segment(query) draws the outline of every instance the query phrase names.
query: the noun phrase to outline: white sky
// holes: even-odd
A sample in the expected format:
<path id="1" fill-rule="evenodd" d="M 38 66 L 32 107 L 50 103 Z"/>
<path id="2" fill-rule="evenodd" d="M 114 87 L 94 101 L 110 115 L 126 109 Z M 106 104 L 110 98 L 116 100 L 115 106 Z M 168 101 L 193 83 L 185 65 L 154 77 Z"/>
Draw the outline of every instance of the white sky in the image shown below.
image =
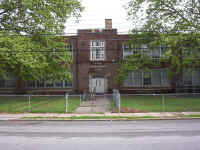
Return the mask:
<path id="1" fill-rule="evenodd" d="M 81 0 L 82 5 L 85 7 L 84 11 L 80 14 L 82 14 L 82 18 L 81 16 L 79 23 L 77 23 L 75 18 L 71 18 L 67 21 L 66 26 L 65 33 L 67 34 L 72 33 L 76 33 L 77 31 L 77 29 L 85 29 L 100 28 L 104 28 L 105 26 L 105 19 L 112 19 L 113 28 L 114 28 L 118 29 L 118 33 L 121 34 L 128 33 L 128 32 L 131 28 L 131 22 L 129 21 L 127 21 L 127 13 L 124 7 L 123 7 L 126 3 L 127 0 Z"/>

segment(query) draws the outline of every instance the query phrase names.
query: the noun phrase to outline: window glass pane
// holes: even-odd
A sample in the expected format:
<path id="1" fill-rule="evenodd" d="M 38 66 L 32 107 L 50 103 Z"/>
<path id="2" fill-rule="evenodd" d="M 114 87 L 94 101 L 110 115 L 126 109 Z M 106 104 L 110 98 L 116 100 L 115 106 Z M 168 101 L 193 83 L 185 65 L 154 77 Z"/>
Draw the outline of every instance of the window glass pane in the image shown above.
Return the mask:
<path id="1" fill-rule="evenodd" d="M 55 83 L 55 87 L 58 88 L 62 88 L 63 86 L 63 81 L 56 81 Z"/>
<path id="2" fill-rule="evenodd" d="M 192 69 L 184 69 L 183 72 L 183 84 L 186 86 L 191 86 L 192 84 L 192 71 L 193 73 Z"/>
<path id="3" fill-rule="evenodd" d="M 144 72 L 143 77 L 143 84 L 144 86 L 149 85 L 151 85 L 151 73 L 149 72 Z"/>
<path id="4" fill-rule="evenodd" d="M 142 85 L 142 72 L 140 71 L 136 71 L 134 72 L 129 74 L 125 81 L 124 82 L 124 86 L 127 87 L 141 87 Z"/>
<path id="5" fill-rule="evenodd" d="M 50 81 L 45 81 L 46 87 L 47 88 L 53 88 L 54 87 L 54 83 Z"/>
<path id="6" fill-rule="evenodd" d="M 4 88 L 5 86 L 5 80 L 1 79 L 0 80 L 0 88 Z"/>
<path id="7" fill-rule="evenodd" d="M 132 87 L 133 86 L 132 83 L 132 74 L 130 73 L 126 79 L 124 81 L 124 86 L 127 87 Z"/>
<path id="8" fill-rule="evenodd" d="M 161 74 L 161 82 L 162 86 L 170 86 L 170 83 L 168 79 L 168 69 L 162 69 Z"/>
<path id="9" fill-rule="evenodd" d="M 152 57 L 155 56 L 156 57 L 160 57 L 161 56 L 160 52 L 160 48 L 156 48 L 152 50 Z"/>
<path id="10" fill-rule="evenodd" d="M 36 85 L 35 81 L 27 81 L 27 87 L 30 88 L 35 88 L 36 87 L 35 83 Z"/>
<path id="11" fill-rule="evenodd" d="M 152 85 L 155 86 L 160 86 L 161 84 L 161 70 L 152 70 Z"/>
<path id="12" fill-rule="evenodd" d="M 133 85 L 136 87 L 142 87 L 142 72 L 140 71 L 135 71 L 133 74 Z"/>
<path id="13" fill-rule="evenodd" d="M 39 80 L 41 81 L 37 81 L 37 87 L 40 88 L 44 88 L 45 87 L 45 83 L 44 80 Z"/>
<path id="14" fill-rule="evenodd" d="M 192 85 L 197 86 L 199 86 L 200 84 L 200 69 L 198 68 L 194 70 L 192 74 Z"/>
<path id="15" fill-rule="evenodd" d="M 72 87 L 72 83 L 65 80 L 64 83 L 65 81 L 65 87 Z"/>

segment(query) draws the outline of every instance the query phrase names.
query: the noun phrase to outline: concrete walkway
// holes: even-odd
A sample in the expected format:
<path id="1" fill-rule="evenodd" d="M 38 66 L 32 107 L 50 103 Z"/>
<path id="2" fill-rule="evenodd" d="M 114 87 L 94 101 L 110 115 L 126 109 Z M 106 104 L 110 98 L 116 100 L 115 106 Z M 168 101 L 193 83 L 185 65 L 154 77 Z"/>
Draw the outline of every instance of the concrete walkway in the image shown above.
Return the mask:
<path id="1" fill-rule="evenodd" d="M 108 97 L 104 96 L 97 96 L 93 99 L 95 100 L 92 100 L 82 101 L 79 108 L 74 112 L 76 113 L 102 113 L 109 112 L 110 110 L 110 99 Z"/>

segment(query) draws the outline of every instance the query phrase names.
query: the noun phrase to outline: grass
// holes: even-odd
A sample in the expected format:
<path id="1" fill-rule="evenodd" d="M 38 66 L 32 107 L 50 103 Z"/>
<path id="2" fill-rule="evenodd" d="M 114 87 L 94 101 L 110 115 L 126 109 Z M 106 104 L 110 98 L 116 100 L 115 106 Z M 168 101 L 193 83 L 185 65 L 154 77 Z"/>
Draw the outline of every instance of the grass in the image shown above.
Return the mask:
<path id="1" fill-rule="evenodd" d="M 150 119 L 155 117 L 149 116 L 138 117 L 130 116 L 83 116 L 77 117 L 79 116 L 75 116 L 71 117 L 72 121 L 74 119 L 131 119 L 129 120 L 134 119 Z"/>
<path id="2" fill-rule="evenodd" d="M 192 115 L 184 115 L 184 117 L 195 118 L 200 118 L 200 115 L 198 114 L 194 114 Z"/>
<path id="3" fill-rule="evenodd" d="M 34 96 L 35 97 L 31 97 L 31 109 L 30 107 L 28 97 L 0 97 L 0 112 L 13 113 L 31 112 L 34 113 L 64 113 L 66 109 L 66 101 L 64 95 L 63 97 L 57 96 L 48 97 Z M 80 105 L 80 101 L 79 97 L 70 97 L 69 100 L 69 106 L 68 108 L 70 113 L 74 112 L 76 108 Z"/>
<path id="4" fill-rule="evenodd" d="M 58 117 L 52 116 L 54 117 L 25 117 L 22 119 L 51 119 L 66 120 L 82 120 L 87 119 L 85 120 L 98 119 L 122 119 L 128 120 L 141 119 L 153 119 L 156 117 L 150 116 L 137 117 L 133 116 L 80 116 L 64 117 Z"/>
<path id="5" fill-rule="evenodd" d="M 162 112 L 163 110 L 167 112 L 191 112 L 189 111 L 199 112 L 200 110 L 200 97 L 194 96 L 165 96 L 164 106 L 166 106 L 163 108 L 162 96 L 122 96 L 121 99 L 121 107 L 124 108 L 129 108 L 139 110 L 146 112 Z"/>
<path id="6" fill-rule="evenodd" d="M 80 100 L 78 96 L 78 98 L 76 97 L 72 97 L 74 98 L 70 98 L 69 104 L 70 108 L 69 106 L 69 112 L 71 112 L 71 113 L 75 111 L 80 105 Z"/>

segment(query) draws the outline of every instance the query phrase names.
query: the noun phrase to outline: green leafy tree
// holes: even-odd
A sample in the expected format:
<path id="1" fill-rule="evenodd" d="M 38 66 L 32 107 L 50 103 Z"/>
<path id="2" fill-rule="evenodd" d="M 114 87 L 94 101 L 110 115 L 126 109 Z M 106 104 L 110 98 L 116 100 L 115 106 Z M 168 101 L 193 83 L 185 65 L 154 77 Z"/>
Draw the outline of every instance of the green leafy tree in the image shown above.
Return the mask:
<path id="1" fill-rule="evenodd" d="M 65 37 L 55 35 L 59 34 L 60 35 L 64 33 L 64 25 L 68 18 L 72 16 L 79 17 L 81 12 L 83 8 L 78 0 L 0 0 L 0 62 L 0 75 L 5 77 L 9 71 L 20 79 L 27 80 L 39 80 L 44 77 L 50 80 L 69 79 L 71 78 L 70 71 L 71 58 L 67 46 Z"/>
<path id="2" fill-rule="evenodd" d="M 163 53 L 160 59 L 159 63 L 154 63 L 152 56 L 146 54 L 142 51 L 138 51 L 137 53 L 127 57 L 121 65 L 119 71 L 119 76 L 117 77 L 117 81 L 123 81 L 129 73 L 138 69 L 142 69 L 149 70 L 156 67 L 169 67 L 169 78 L 175 80 L 178 76 L 181 71 L 184 67 L 195 67 L 200 65 L 199 59 L 200 55 L 199 52 L 200 45 L 199 32 L 200 24 L 199 26 L 200 16 L 200 1 L 196 0 L 142 0 L 129 0 L 127 7 L 129 17 L 133 22 L 133 29 L 130 36 L 131 40 L 129 42 L 130 45 L 134 45 L 133 51 L 140 48 L 144 44 L 148 46 L 148 49 L 151 53 L 162 46 Z"/>

